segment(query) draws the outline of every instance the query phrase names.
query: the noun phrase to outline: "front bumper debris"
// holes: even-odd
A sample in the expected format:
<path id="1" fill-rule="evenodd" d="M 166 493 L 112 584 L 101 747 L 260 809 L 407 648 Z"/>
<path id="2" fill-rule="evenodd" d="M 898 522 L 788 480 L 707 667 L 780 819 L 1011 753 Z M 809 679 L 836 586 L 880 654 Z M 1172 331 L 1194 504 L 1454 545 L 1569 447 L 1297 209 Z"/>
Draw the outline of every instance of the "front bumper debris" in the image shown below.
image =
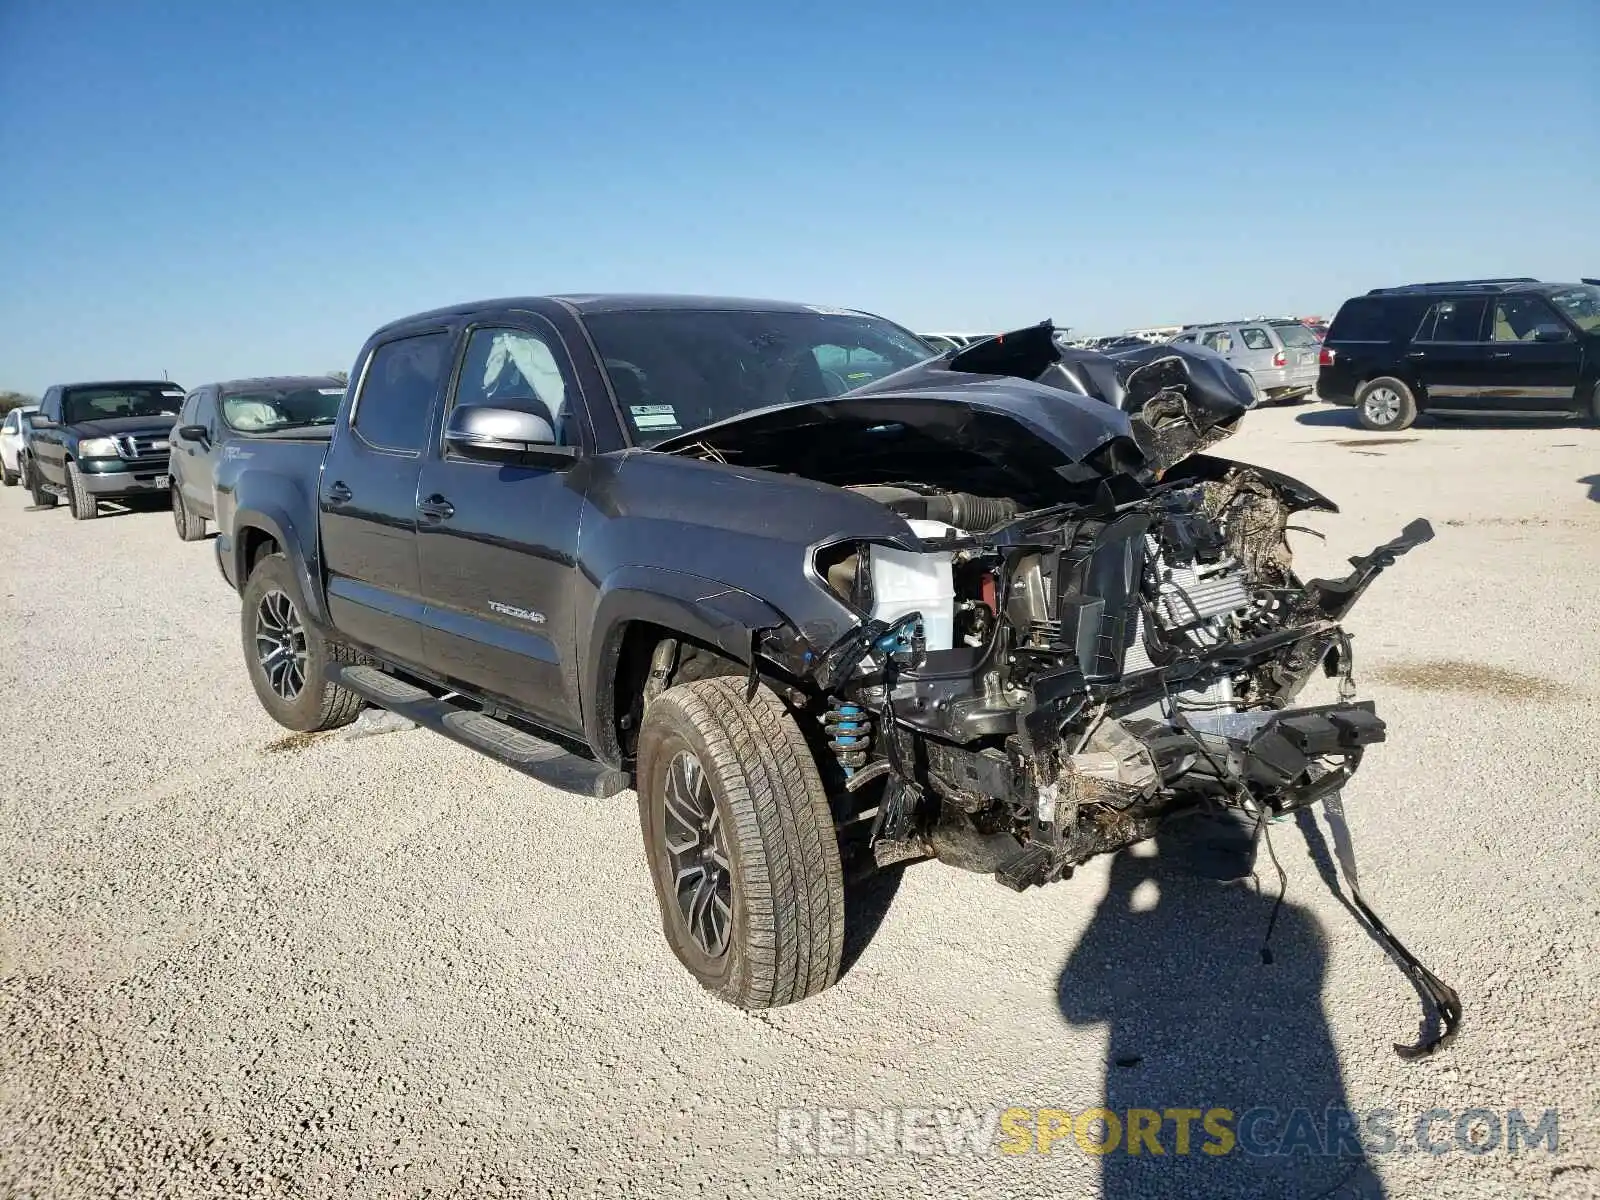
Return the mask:
<path id="1" fill-rule="evenodd" d="M 1280 813 L 1303 807 L 1338 789 L 1353 771 L 1365 746 L 1385 741 L 1386 727 L 1370 702 L 1353 702 L 1271 712 L 1200 714 L 1185 718 L 1189 731 L 1213 753 L 1223 756 L 1229 773 L 1264 790 Z"/>

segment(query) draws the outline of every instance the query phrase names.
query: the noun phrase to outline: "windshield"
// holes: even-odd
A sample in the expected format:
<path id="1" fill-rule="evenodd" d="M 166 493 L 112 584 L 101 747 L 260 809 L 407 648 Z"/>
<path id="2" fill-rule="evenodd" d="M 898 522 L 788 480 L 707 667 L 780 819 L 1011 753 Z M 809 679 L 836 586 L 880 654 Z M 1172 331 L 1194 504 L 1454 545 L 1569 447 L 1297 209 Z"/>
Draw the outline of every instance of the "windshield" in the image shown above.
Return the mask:
<path id="1" fill-rule="evenodd" d="M 885 320 L 853 313 L 678 310 L 651 310 L 593 314 L 584 318 L 616 394 L 633 444 L 648 446 L 679 433 L 763 407 L 842 394 L 933 356 L 931 350 L 914 336 Z"/>
<path id="2" fill-rule="evenodd" d="M 1592 285 L 1582 285 L 1564 289 L 1551 294 L 1550 299 L 1567 318 L 1586 332 L 1600 331 L 1600 287 Z"/>
<path id="3" fill-rule="evenodd" d="M 1300 348 L 1315 347 L 1318 339 L 1310 328 L 1299 322 L 1276 324 L 1273 327 L 1284 347 Z"/>
<path id="4" fill-rule="evenodd" d="M 124 384 L 73 388 L 64 393 L 62 402 L 63 422 L 68 425 L 106 419 L 137 417 L 177 416 L 185 394 L 179 386 L 164 384 Z"/>
<path id="5" fill-rule="evenodd" d="M 226 394 L 222 398 L 222 416 L 227 425 L 239 432 L 262 432 L 302 426 L 332 424 L 345 392 L 343 386 L 327 385 L 262 389 Z"/>

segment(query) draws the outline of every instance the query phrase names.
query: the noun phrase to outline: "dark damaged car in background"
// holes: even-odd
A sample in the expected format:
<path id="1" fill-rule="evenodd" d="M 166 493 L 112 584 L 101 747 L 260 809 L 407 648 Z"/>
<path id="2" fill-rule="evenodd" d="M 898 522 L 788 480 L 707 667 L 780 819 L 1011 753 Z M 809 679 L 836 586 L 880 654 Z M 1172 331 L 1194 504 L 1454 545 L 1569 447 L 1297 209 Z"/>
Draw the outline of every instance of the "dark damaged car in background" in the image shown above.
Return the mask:
<path id="1" fill-rule="evenodd" d="M 331 728 L 376 703 L 549 782 L 594 796 L 634 787 L 665 934 L 680 961 L 714 994 L 749 1009 L 790 1003 L 828 987 L 841 969 L 846 876 L 930 856 L 1022 889 L 1065 879 L 1086 860 L 1151 837 L 1171 822 L 1242 817 L 1252 828 L 1335 794 L 1387 730 L 1371 703 L 1354 698 L 1345 615 L 1383 568 L 1432 535 L 1420 519 L 1331 579 L 1301 579 L 1284 534 L 1298 513 L 1338 509 L 1304 483 L 1207 453 L 1252 409 L 1251 389 L 1215 354 L 1153 345 L 1113 355 L 1059 348 L 1049 322 L 936 355 L 900 326 L 857 311 L 694 297 L 564 296 L 486 302 L 430 312 L 385 326 L 362 349 L 330 438 L 264 442 L 218 467 L 218 565 L 241 594 L 245 662 L 267 711 L 291 729 Z M 1337 702 L 1297 707 L 1302 687 L 1319 670 L 1340 681 Z M 1453 993 L 1430 992 L 1453 1024 Z"/>

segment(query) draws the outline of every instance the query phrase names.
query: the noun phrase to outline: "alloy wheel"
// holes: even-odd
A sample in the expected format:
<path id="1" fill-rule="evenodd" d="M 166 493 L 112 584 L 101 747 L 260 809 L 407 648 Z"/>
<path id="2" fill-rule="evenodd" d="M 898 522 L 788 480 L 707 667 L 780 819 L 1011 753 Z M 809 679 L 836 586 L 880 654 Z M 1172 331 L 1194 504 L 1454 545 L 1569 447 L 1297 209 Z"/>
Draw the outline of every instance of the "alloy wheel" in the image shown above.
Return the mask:
<path id="1" fill-rule="evenodd" d="M 663 837 L 673 875 L 673 885 L 679 910 L 696 944 L 709 958 L 721 958 L 729 947 L 732 925 L 731 865 L 716 800 L 697 756 L 689 750 L 680 751 L 669 765 L 664 791 Z"/>
<path id="2" fill-rule="evenodd" d="M 1374 424 L 1387 425 L 1398 421 L 1401 409 L 1401 398 L 1392 388 L 1378 387 L 1369 392 L 1363 402 L 1363 409 L 1368 417 Z"/>
<path id="3" fill-rule="evenodd" d="M 273 589 L 264 594 L 256 610 L 255 641 L 259 663 L 274 693 L 284 700 L 292 702 L 299 696 L 305 685 L 308 656 L 306 632 L 292 600 L 281 590 Z"/>

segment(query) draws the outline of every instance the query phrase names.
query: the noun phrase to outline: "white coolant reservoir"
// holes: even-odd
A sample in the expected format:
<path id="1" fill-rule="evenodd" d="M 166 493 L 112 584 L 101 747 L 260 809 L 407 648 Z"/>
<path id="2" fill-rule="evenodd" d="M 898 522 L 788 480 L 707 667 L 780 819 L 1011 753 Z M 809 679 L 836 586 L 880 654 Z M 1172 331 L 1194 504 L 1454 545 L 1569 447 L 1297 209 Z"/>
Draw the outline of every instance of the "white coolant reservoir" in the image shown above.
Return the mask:
<path id="1" fill-rule="evenodd" d="M 953 649 L 955 608 L 951 552 L 908 552 L 875 544 L 868 547 L 874 599 L 872 617 L 890 623 L 912 612 L 922 613 L 926 649 L 930 651 Z M 937 540 L 959 532 L 943 522 L 909 519 L 908 523 L 919 538 Z"/>

